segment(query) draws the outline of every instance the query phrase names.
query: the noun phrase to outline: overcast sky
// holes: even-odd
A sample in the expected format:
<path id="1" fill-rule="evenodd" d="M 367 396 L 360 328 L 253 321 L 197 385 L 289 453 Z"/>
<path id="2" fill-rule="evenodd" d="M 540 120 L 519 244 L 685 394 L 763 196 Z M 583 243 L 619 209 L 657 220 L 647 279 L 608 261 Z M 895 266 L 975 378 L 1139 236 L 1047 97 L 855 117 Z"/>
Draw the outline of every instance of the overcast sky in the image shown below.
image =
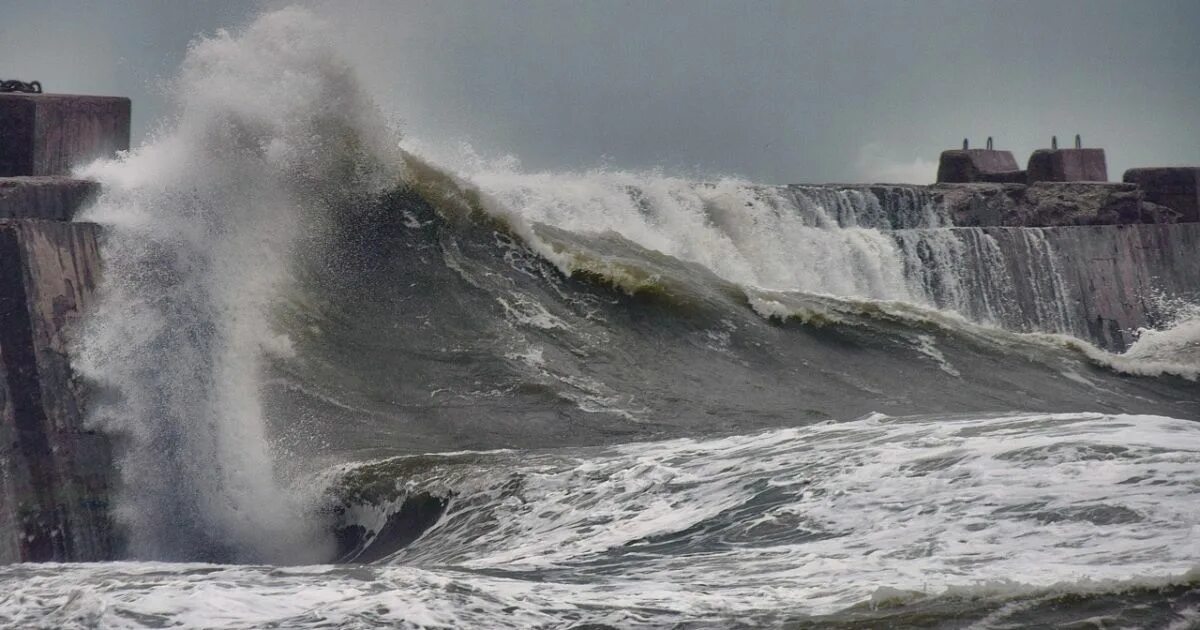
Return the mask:
<path id="1" fill-rule="evenodd" d="M 527 169 L 577 169 L 600 165 L 636 169 L 660 167 L 668 172 L 739 174 L 765 183 L 931 179 L 938 153 L 968 136 L 980 147 L 989 134 L 1022 163 L 1054 133 L 1068 145 L 1075 134 L 1108 151 L 1110 180 L 1137 165 L 1200 164 L 1200 0 L 1085 1 L 746 1 L 524 2 L 438 0 L 434 2 L 301 2 L 330 17 L 347 54 L 382 108 L 404 121 L 406 132 L 427 142 L 468 142 L 486 155 L 514 154 Z M 171 77 L 194 35 L 243 24 L 260 11 L 287 3 L 47 0 L 0 0 L 0 78 L 40 79 L 50 91 L 129 95 L 134 99 L 135 144 L 163 112 L 162 79 Z"/>

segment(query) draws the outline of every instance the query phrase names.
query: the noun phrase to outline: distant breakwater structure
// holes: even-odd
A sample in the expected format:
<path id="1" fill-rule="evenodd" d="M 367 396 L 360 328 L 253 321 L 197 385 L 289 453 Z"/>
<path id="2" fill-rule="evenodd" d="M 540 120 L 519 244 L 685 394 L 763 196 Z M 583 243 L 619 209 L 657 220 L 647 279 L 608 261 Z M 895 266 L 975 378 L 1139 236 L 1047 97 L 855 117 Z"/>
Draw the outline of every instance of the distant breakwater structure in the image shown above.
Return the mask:
<path id="1" fill-rule="evenodd" d="M 911 293 L 932 306 L 954 310 L 970 318 L 1019 330 L 1067 333 L 1116 352 L 1128 347 L 1138 329 L 1156 324 L 1159 295 L 1197 297 L 1200 280 L 1200 167 L 1143 168 L 1127 171 L 1121 183 L 1108 183 L 1103 150 L 1082 148 L 1037 150 L 1022 171 L 1008 151 L 964 148 L 943 153 L 936 185 L 798 185 L 762 187 L 807 225 L 832 230 L 864 227 L 892 240 L 901 253 L 901 269 L 886 270 L 903 277 Z M 103 280 L 102 228 L 73 218 L 100 193 L 98 183 L 71 177 L 74 168 L 129 148 L 131 103 L 127 98 L 43 94 L 38 92 L 0 92 L 0 563 L 31 561 L 94 561 L 121 557 L 123 545 L 110 511 L 116 483 L 112 439 L 84 422 L 91 393 L 72 368 L 69 347 Z"/>

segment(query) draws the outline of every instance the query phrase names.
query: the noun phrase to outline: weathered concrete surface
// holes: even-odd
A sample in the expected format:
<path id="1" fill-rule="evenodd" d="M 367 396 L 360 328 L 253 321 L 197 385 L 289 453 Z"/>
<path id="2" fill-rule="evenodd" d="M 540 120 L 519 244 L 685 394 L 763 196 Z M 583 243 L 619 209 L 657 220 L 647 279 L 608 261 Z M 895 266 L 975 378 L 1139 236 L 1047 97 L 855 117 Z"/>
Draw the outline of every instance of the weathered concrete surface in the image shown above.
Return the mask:
<path id="1" fill-rule="evenodd" d="M 1167 207 L 1179 213 L 1181 221 L 1193 222 L 1200 221 L 1200 167 L 1157 167 L 1153 168 L 1138 168 L 1127 170 L 1123 176 L 1123 181 L 1140 186 L 1144 192 L 1147 200 Z"/>
<path id="2" fill-rule="evenodd" d="M 130 141 L 130 123 L 131 103 L 129 98 L 47 94 L 6 94 L 0 94 L 0 177 L 60 175 L 69 174 L 72 168 L 101 157 L 112 157 L 117 151 L 128 150 Z"/>
<path id="3" fill-rule="evenodd" d="M 1147 225 L 1081 226 L 1038 228 L 995 227 L 901 230 L 892 233 L 904 256 L 906 277 L 919 283 L 936 306 L 953 309 L 976 320 L 994 322 L 1014 330 L 1066 333 L 1115 351 L 1124 350 L 1134 339 L 1133 330 L 1162 324 L 1158 296 L 1172 296 L 1189 300 L 1200 299 L 1200 256 L 1194 255 L 1200 245 L 1200 223 Z"/>
<path id="4" fill-rule="evenodd" d="M 1033 152 L 1029 159 L 1027 170 L 1027 182 L 1032 184 L 1038 182 L 1072 182 L 1089 181 L 1104 182 L 1108 180 L 1105 154 L 1103 149 L 1094 148 L 1084 149 L 1040 149 Z"/>
<path id="5" fill-rule="evenodd" d="M 945 204 L 954 225 L 966 227 L 981 226 L 1037 227 L 1079 225 L 1105 225 L 1173 222 L 1178 216 L 1169 209 L 1146 201 L 1141 190 L 1133 184 L 1098 182 L 1040 182 L 1032 185 L 979 183 L 971 184 L 939 184 L 931 187 L 934 201 Z"/>
<path id="6" fill-rule="evenodd" d="M 47 176 L 45 177 L 20 177 L 0 178 L 0 219 L 27 218 L 63 221 L 70 221 L 79 209 L 96 197 L 100 186 L 95 182 L 60 176 Z"/>
<path id="7" fill-rule="evenodd" d="M 82 388 L 72 375 L 67 352 L 68 337 L 91 299 L 99 278 L 98 225 L 28 220 L 4 220 L 0 222 L 0 563 L 19 561 L 101 560 L 113 556 L 113 532 L 107 508 L 113 479 L 110 446 L 106 437 L 82 427 Z"/>
<path id="8" fill-rule="evenodd" d="M 945 150 L 940 156 L 937 177 L 938 183 L 1005 182 L 1023 183 L 1026 175 L 1020 170 L 1011 152 L 987 149 Z"/>
<path id="9" fill-rule="evenodd" d="M 1200 297 L 1200 241 L 1200 223 L 1180 224 L 1099 226 L 1047 229 L 1047 238 L 1064 263 L 1059 270 L 1069 286 L 1076 308 L 1074 315 L 1087 329 L 1087 334 L 1078 336 L 1098 340 L 1103 346 L 1118 350 L 1124 349 L 1135 339 L 1131 331 L 1156 324 L 1157 306 L 1154 296 L 1163 294 L 1195 299 Z"/>

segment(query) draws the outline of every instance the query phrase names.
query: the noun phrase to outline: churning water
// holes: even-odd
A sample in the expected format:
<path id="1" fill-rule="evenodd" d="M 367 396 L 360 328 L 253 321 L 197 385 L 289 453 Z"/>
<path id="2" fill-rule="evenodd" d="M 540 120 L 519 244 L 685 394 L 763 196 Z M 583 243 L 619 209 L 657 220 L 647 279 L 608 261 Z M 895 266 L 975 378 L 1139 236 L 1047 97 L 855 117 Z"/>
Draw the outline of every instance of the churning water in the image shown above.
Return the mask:
<path id="1" fill-rule="evenodd" d="M 90 422 L 116 438 L 121 485 L 115 517 L 125 539 L 123 562 L 0 567 L 0 624 L 17 627 L 409 628 L 648 627 L 1185 627 L 1200 622 L 1200 406 L 1197 402 L 1200 330 L 1186 296 L 1158 296 L 1171 315 L 1121 355 L 1099 349 L 1079 315 L 1071 260 L 1043 230 L 958 229 L 930 195 L 911 187 L 764 186 L 729 178 L 702 182 L 632 171 L 535 173 L 394 138 L 317 21 L 303 11 L 285 10 L 194 44 L 175 84 L 176 112 L 163 133 L 121 160 L 89 166 L 106 191 L 84 218 L 106 226 L 104 286 L 75 348 L 74 365 L 97 391 Z"/>

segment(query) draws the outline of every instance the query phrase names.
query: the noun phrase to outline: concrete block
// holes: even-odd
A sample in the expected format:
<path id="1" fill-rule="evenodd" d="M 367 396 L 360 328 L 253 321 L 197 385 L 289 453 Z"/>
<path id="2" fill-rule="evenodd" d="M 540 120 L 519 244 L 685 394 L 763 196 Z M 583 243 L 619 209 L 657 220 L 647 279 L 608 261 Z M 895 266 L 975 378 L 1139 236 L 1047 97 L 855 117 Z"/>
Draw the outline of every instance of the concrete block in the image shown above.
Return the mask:
<path id="1" fill-rule="evenodd" d="M 22 177 L 0 178 L 0 219 L 25 218 L 66 221 L 72 220 L 78 210 L 95 198 L 99 191 L 99 183 L 59 176 L 47 177 Z"/>
<path id="2" fill-rule="evenodd" d="M 81 561 L 111 559 L 115 540 L 108 507 L 113 472 L 110 446 L 106 437 L 83 426 L 83 390 L 70 368 L 67 348 L 73 330 L 94 295 L 100 272 L 98 241 L 99 227 L 94 224 L 31 220 L 0 220 L 0 563 L 31 561 Z"/>
<path id="3" fill-rule="evenodd" d="M 1138 224 L 1143 223 L 1167 223 L 1175 221 L 1175 212 L 1145 202 L 1141 189 L 1132 184 L 1103 182 L 1040 182 L 1029 185 L 981 183 L 965 184 L 937 184 L 930 189 L 935 200 L 946 207 L 956 226 L 970 227 L 987 226 L 1031 227 Z"/>
<path id="4" fill-rule="evenodd" d="M 1104 182 L 1108 180 L 1104 149 L 1093 148 L 1081 149 L 1040 149 L 1034 152 L 1029 159 L 1027 171 L 1027 182 L 1032 183 L 1045 181 L 1052 182 L 1067 182 L 1090 181 Z"/>
<path id="5" fill-rule="evenodd" d="M 1147 201 L 1169 208 L 1180 214 L 1180 221 L 1191 222 L 1200 222 L 1200 167 L 1166 167 L 1138 168 L 1127 170 L 1122 177 L 1124 182 L 1138 185 L 1144 192 Z"/>
<path id="6" fill-rule="evenodd" d="M 946 150 L 940 155 L 937 179 L 937 183 L 962 183 L 985 182 L 1003 183 L 1007 182 L 1023 183 L 1024 179 L 1015 160 L 1009 151 L 985 149 Z"/>
<path id="7" fill-rule="evenodd" d="M 130 142 L 130 123 L 131 103 L 128 98 L 72 95 L 2 93 L 0 97 L 0 177 L 66 175 L 74 168 L 98 158 L 114 156 L 117 151 L 128 150 Z"/>

